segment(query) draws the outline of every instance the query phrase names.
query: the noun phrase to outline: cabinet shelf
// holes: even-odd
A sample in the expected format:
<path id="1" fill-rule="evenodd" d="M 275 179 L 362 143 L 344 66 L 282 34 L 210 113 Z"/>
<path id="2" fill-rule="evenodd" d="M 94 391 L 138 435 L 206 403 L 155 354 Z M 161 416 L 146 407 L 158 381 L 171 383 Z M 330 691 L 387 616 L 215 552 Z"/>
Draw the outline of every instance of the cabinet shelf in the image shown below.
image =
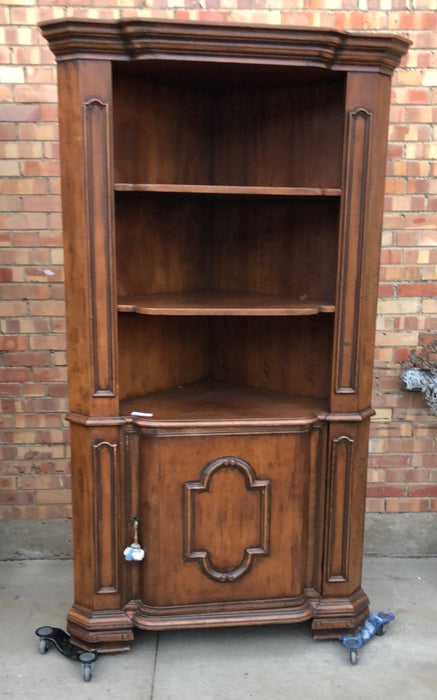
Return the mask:
<path id="1" fill-rule="evenodd" d="M 286 393 L 254 388 L 249 386 L 211 380 L 205 380 L 195 383 L 174 387 L 170 389 L 139 397 L 124 400 L 121 404 L 121 414 L 127 416 L 137 414 L 131 417 L 137 422 L 151 426 L 170 424 L 174 426 L 187 426 L 191 423 L 198 425 L 215 423 L 238 424 L 280 425 L 309 424 L 316 422 L 320 416 L 326 415 L 327 409 L 326 400 L 293 396 Z"/>
<path id="2" fill-rule="evenodd" d="M 137 192 L 171 194 L 194 194 L 201 195 L 258 196 L 289 197 L 293 196 L 306 197 L 337 197 L 341 195 L 341 188 L 309 187 L 287 187 L 218 185 L 184 184 L 133 183 L 115 183 L 114 188 L 116 192 Z"/>
<path id="3" fill-rule="evenodd" d="M 197 292 L 175 293 L 155 294 L 138 297 L 124 297 L 119 299 L 117 307 L 119 312 L 164 316 L 307 316 L 322 313 L 331 313 L 335 312 L 335 306 L 328 301 L 297 299 L 288 297 L 247 293 Z"/>

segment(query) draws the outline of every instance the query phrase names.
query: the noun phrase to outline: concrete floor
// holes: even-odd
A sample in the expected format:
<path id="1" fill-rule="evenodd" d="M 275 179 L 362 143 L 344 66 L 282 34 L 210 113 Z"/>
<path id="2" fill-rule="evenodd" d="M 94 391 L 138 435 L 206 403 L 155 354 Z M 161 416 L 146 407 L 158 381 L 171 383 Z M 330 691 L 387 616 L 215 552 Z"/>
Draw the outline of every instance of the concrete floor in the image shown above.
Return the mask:
<path id="1" fill-rule="evenodd" d="M 308 624 L 303 625 L 156 633 L 138 632 L 130 653 L 100 656 L 95 665 L 92 682 L 82 682 L 79 664 L 62 657 L 53 648 L 44 657 L 38 653 L 34 630 L 43 624 L 65 628 L 65 616 L 72 600 L 72 561 L 0 561 L 0 697 L 22 700 L 69 700 L 79 693 L 81 700 L 115 699 L 120 700 L 305 700 L 330 698 L 386 700 L 391 697 L 401 700 L 437 700 L 437 559 L 366 558 L 364 568 L 364 588 L 370 597 L 372 611 L 391 610 L 397 615 L 384 637 L 376 637 L 361 650 L 358 665 L 351 666 L 347 652 L 339 642 L 313 642 Z"/>

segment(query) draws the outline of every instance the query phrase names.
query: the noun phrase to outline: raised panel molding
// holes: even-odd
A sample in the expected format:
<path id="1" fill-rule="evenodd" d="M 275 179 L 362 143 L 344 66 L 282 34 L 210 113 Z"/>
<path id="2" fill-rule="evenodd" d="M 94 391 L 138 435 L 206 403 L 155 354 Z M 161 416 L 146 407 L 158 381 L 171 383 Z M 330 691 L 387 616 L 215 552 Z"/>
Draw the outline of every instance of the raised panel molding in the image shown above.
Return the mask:
<path id="1" fill-rule="evenodd" d="M 95 590 L 99 594 L 117 593 L 119 588 L 117 559 L 118 527 L 118 445 L 105 441 L 100 441 L 93 445 L 94 499 L 94 534 L 96 570 L 96 579 Z"/>
<path id="2" fill-rule="evenodd" d="M 90 261 L 91 314 L 93 373 L 93 397 L 114 397 L 115 375 L 115 361 L 113 349 L 113 334 L 114 330 L 113 315 L 114 302 L 113 267 L 113 197 L 111 176 L 112 170 L 110 105 L 98 98 L 93 98 L 83 104 L 85 181 L 85 210 L 88 229 Z"/>
<path id="3" fill-rule="evenodd" d="M 364 237 L 367 223 L 366 208 L 368 185 L 370 148 L 372 121 L 372 113 L 363 107 L 348 111 L 346 119 L 344 178 L 343 190 L 345 192 L 341 216 L 341 234 L 343 241 L 339 246 L 342 251 L 341 272 L 340 312 L 336 343 L 336 353 L 337 361 L 335 371 L 335 390 L 337 394 L 356 394 L 358 389 L 359 362 L 358 357 L 360 342 L 359 334 L 360 330 L 359 316 L 362 279 L 362 264 Z M 348 308 L 352 309 L 352 313 L 348 313 Z"/>
<path id="4" fill-rule="evenodd" d="M 224 457 L 215 460 L 207 465 L 202 471 L 198 482 L 188 482 L 184 484 L 184 557 L 188 560 L 196 561 L 205 575 L 218 582 L 226 583 L 235 582 L 249 571 L 255 557 L 268 556 L 270 548 L 270 521 L 271 517 L 270 480 L 258 480 L 253 469 L 247 462 L 235 457 Z M 255 546 L 248 546 L 244 549 L 240 564 L 231 570 L 219 570 L 212 565 L 211 553 L 207 550 L 196 550 L 195 543 L 196 526 L 195 515 L 195 498 L 210 490 L 211 482 L 215 474 L 222 470 L 238 470 L 244 478 L 247 491 L 259 493 L 259 543 Z M 231 531 L 228 536 L 232 537 Z"/>
<path id="5" fill-rule="evenodd" d="M 328 502 L 327 525 L 326 556 L 326 578 L 329 583 L 348 581 L 349 548 L 350 504 L 350 483 L 354 440 L 350 436 L 340 435 L 332 440 L 330 450 L 328 480 Z"/>

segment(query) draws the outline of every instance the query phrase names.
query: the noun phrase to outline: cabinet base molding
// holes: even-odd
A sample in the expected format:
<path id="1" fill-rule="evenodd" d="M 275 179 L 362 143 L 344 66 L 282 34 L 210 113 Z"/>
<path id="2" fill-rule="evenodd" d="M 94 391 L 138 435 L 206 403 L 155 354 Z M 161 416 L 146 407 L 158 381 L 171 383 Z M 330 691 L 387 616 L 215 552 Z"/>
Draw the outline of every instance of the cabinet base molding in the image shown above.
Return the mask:
<path id="1" fill-rule="evenodd" d="M 132 622 L 126 613 L 121 610 L 110 610 L 94 611 L 75 604 L 74 603 L 67 617 L 67 631 L 71 635 L 72 643 L 87 650 L 103 653 L 129 651 L 130 647 L 129 643 L 134 639 Z"/>
<path id="2" fill-rule="evenodd" d="M 105 653 L 127 651 L 131 648 L 129 644 L 134 639 L 133 628 L 149 631 L 162 631 L 176 629 L 198 629 L 214 627 L 227 627 L 276 624 L 294 624 L 312 620 L 313 635 L 315 640 L 335 639 L 354 632 L 363 624 L 369 612 L 367 595 L 359 588 L 352 596 L 321 598 L 315 595 L 310 596 L 304 595 L 295 598 L 197 605 L 163 606 L 158 607 L 147 605 L 139 601 L 131 601 L 124 610 L 107 610 L 94 612 L 77 605 L 73 606 L 68 616 L 68 631 L 74 643 L 85 649 Z"/>
<path id="3" fill-rule="evenodd" d="M 216 627 L 245 626 L 269 624 L 283 624 L 303 622 L 312 618 L 314 614 L 314 600 L 308 600 L 304 595 L 297 598 L 242 602 L 214 604 L 157 607 L 141 604 L 133 617 L 135 627 L 145 630 L 159 630 Z"/>
<path id="4" fill-rule="evenodd" d="M 312 622 L 312 627 L 314 639 L 320 640 L 327 639 L 337 639 L 346 634 L 354 633 L 364 622 L 369 613 L 369 599 L 360 587 L 350 597 L 327 597 L 321 598 L 316 608 L 314 618 Z"/>

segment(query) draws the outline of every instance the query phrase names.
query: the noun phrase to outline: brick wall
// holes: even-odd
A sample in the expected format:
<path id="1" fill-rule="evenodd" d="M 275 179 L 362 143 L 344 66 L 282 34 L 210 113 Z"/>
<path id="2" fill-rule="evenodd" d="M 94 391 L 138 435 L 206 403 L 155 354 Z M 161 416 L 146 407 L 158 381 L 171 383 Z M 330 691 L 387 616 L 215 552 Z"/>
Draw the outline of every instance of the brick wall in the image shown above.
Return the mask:
<path id="1" fill-rule="evenodd" d="M 394 77 L 383 242 L 373 404 L 377 410 L 371 432 L 368 496 L 368 510 L 375 512 L 437 511 L 437 418 L 428 411 L 422 396 L 403 391 L 400 382 L 401 365 L 411 349 L 437 336 L 437 144 L 435 138 L 437 110 L 437 0 L 143 0 L 74 0 L 67 5 L 60 0 L 0 0 L 0 152 L 1 158 L 0 215 L 0 404 L 0 517 L 4 519 L 69 517 L 70 513 L 68 429 L 63 417 L 67 408 L 62 263 L 62 230 L 58 152 L 56 70 L 52 56 L 36 26 L 41 19 L 69 16 L 110 19 L 126 16 L 269 23 L 402 32 L 413 41 L 413 47 Z"/>

